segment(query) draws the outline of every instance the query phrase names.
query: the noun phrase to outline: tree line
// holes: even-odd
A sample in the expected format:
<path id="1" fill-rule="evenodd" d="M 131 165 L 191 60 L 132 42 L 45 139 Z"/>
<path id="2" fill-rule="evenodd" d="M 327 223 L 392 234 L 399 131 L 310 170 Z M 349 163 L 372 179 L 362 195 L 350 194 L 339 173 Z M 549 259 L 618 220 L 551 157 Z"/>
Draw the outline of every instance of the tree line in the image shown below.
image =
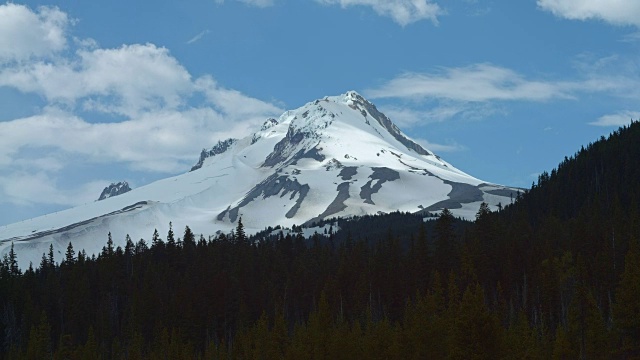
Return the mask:
<path id="1" fill-rule="evenodd" d="M 69 244 L 64 260 L 55 264 L 52 253 L 45 254 L 37 268 L 18 269 L 16 252 L 10 251 L 0 266 L 0 344 L 3 359 L 161 359 L 400 358 L 497 359 L 501 358 L 562 359 L 640 358 L 640 226 L 639 197 L 640 171 L 634 159 L 640 158 L 640 126 L 634 122 L 565 159 L 556 170 L 541 175 L 537 184 L 499 211 L 492 212 L 486 204 L 480 204 L 474 223 L 456 219 L 445 209 L 436 219 L 425 222 L 417 215 L 396 213 L 341 221 L 339 233 L 317 234 L 307 240 L 298 233 L 278 232 L 272 236 L 248 237 L 240 220 L 234 232 L 213 237 L 195 236 L 188 227 L 177 236 L 171 227 L 165 237 L 155 232 L 149 242 L 127 238 L 124 248 L 116 247 L 109 235 L 101 253 L 91 257 Z"/>

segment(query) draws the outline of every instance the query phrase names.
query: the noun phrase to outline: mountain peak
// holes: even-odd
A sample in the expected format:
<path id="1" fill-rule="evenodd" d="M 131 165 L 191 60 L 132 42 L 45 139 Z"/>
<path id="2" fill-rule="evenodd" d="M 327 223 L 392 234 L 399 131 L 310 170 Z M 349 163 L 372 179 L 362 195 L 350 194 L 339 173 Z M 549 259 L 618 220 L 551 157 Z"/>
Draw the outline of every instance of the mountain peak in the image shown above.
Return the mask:
<path id="1" fill-rule="evenodd" d="M 117 183 L 111 183 L 109 186 L 105 187 L 97 201 L 104 200 L 108 198 L 117 196 L 131 191 L 129 184 L 125 180 Z"/>

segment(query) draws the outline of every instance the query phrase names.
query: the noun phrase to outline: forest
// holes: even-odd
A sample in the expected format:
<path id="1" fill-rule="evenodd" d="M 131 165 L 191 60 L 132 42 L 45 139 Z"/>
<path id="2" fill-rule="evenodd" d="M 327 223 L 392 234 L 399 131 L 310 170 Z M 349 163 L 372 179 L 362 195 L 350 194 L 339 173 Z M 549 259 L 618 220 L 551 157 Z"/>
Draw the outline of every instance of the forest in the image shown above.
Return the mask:
<path id="1" fill-rule="evenodd" d="M 454 359 L 640 359 L 640 136 L 640 123 L 633 122 L 564 159 L 554 171 L 541 174 L 536 184 L 496 212 L 483 203 L 479 208 L 474 223 L 454 218 L 448 210 L 424 222 L 424 215 L 395 213 L 352 219 L 335 219 L 338 230 L 304 239 L 298 232 L 275 232 L 273 236 L 246 236 L 241 220 L 233 233 L 214 236 L 195 235 L 189 228 L 172 230 L 167 234 L 152 233 L 149 241 L 126 238 L 126 247 L 114 247 L 110 234 L 101 253 L 91 256 L 69 244 L 64 260 L 56 264 L 52 251 L 27 269 L 18 269 L 16 252 L 11 251 L 0 264 L 0 358 L 8 359 Z"/>

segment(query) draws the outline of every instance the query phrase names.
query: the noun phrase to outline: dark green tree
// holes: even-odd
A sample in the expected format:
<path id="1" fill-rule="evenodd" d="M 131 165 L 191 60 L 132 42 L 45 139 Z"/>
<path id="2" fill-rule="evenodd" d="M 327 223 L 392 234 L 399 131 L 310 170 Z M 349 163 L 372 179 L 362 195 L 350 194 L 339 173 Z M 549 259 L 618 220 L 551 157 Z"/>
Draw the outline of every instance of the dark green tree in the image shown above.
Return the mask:
<path id="1" fill-rule="evenodd" d="M 244 243 L 247 239 L 246 235 L 242 221 L 242 217 L 239 217 L 237 225 L 235 231 L 235 237 L 236 241 L 240 243 Z"/>
<path id="2" fill-rule="evenodd" d="M 640 247 L 636 239 L 632 239 L 629 245 L 629 249 L 626 255 L 624 270 L 616 294 L 616 300 L 614 304 L 613 313 L 614 323 L 621 339 L 620 344 L 621 355 L 628 354 L 633 354 L 640 355 L 640 302 L 638 298 L 640 293 Z"/>
<path id="3" fill-rule="evenodd" d="M 457 241 L 454 226 L 454 222 L 455 220 L 451 212 L 445 208 L 436 221 L 435 228 L 434 256 L 435 270 L 442 274 L 448 274 L 453 270 L 454 266 L 457 262 Z"/>
<path id="4" fill-rule="evenodd" d="M 68 243 L 67 249 L 65 253 L 65 259 L 64 264 L 67 266 L 73 265 L 75 262 L 76 261 L 75 256 L 75 252 L 73 248 L 73 246 L 71 242 Z"/>

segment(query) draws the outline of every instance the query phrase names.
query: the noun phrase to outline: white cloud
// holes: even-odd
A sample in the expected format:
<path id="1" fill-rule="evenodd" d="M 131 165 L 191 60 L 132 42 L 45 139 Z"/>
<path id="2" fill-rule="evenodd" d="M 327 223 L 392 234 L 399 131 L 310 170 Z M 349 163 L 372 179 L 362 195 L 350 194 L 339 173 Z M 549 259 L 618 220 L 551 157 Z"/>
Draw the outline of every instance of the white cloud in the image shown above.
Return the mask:
<path id="1" fill-rule="evenodd" d="M 40 7 L 34 12 L 25 6 L 11 3 L 0 5 L 0 63 L 11 61 L 20 61 L 31 58 L 47 56 L 62 50 L 67 46 L 66 31 L 71 22 L 66 14 L 55 7 Z"/>
<path id="2" fill-rule="evenodd" d="M 78 50 L 73 58 L 61 59 L 54 61 L 38 61 L 0 69 L 0 86 L 10 86 L 26 93 L 38 93 L 51 102 L 73 105 L 81 98 L 84 102 L 84 106 L 89 109 L 132 116 L 142 111 L 151 110 L 158 107 L 175 107 L 181 104 L 182 97 L 194 90 L 190 75 L 166 49 L 150 44 L 141 45 L 135 44 L 113 49 Z"/>
<path id="3" fill-rule="evenodd" d="M 551 12 L 556 16 L 574 20 L 601 20 L 616 25 L 634 25 L 640 28 L 640 1 L 636 0 L 538 0 L 537 3 L 540 8 Z"/>
<path id="4" fill-rule="evenodd" d="M 267 115 L 275 112 L 247 114 L 243 117 L 221 113 L 211 108 L 193 108 L 186 110 L 162 110 L 143 114 L 127 121 L 108 123 L 91 123 L 73 114 L 57 109 L 49 109 L 42 114 L 0 123 L 0 131 L 6 139 L 0 143 L 0 166 L 18 166 L 21 150 L 46 149 L 48 153 L 81 155 L 85 162 L 102 163 L 115 162 L 124 163 L 137 170 L 170 173 L 182 171 L 194 162 L 200 149 L 214 143 L 219 139 L 246 134 L 247 128 L 262 122 Z M 60 164 L 46 168 L 34 162 L 34 167 L 43 170 L 62 170 Z M 255 99 L 247 98 L 249 102 Z"/>
<path id="5" fill-rule="evenodd" d="M 636 111 L 622 111 L 614 114 L 610 114 L 602 116 L 597 120 L 588 124 L 590 125 L 607 127 L 617 127 L 630 124 L 631 120 L 636 121 L 640 120 L 640 112 Z"/>
<path id="6" fill-rule="evenodd" d="M 226 114 L 231 114 L 235 116 L 252 116 L 257 114 L 274 113 L 281 112 L 283 110 L 272 104 L 256 99 L 247 97 L 240 92 L 235 90 L 227 89 L 220 87 L 214 79 L 210 76 L 203 76 L 195 82 L 196 88 L 203 93 L 211 103 L 215 105 L 218 109 Z"/>
<path id="7" fill-rule="evenodd" d="M 528 80 L 522 75 L 510 69 L 489 64 L 477 64 L 466 67 L 458 68 L 444 68 L 436 73 L 406 73 L 390 81 L 379 88 L 368 90 L 367 94 L 373 98 L 378 98 L 445 99 L 457 101 L 478 102 L 497 100 L 516 100 L 539 101 L 549 100 L 555 98 L 571 98 L 570 84 L 536 80 Z"/>
<path id="8" fill-rule="evenodd" d="M 433 24 L 438 24 L 438 16 L 445 13 L 437 4 L 427 0 L 316 0 L 317 2 L 327 5 L 339 5 L 343 8 L 354 6 L 369 6 L 378 14 L 382 16 L 387 16 L 393 19 L 397 23 L 403 26 L 422 20 L 431 20 Z"/>
<path id="9" fill-rule="evenodd" d="M 111 181 L 103 180 L 95 180 L 79 186 L 68 189 L 62 189 L 59 185 L 60 179 L 54 175 L 46 172 L 14 172 L 6 176 L 0 177 L 0 194 L 3 194 L 3 202 L 7 202 L 15 205 L 28 206 L 36 204 L 58 205 L 65 206 L 74 206 L 95 201 L 103 188 L 109 185 Z"/>
<path id="10" fill-rule="evenodd" d="M 124 166 L 139 172 L 172 173 L 184 171 L 195 163 L 200 150 L 221 139 L 246 135 L 249 129 L 261 123 L 269 116 L 276 116 L 283 112 L 277 105 L 259 100 L 220 85 L 210 75 L 193 79 L 190 73 L 164 48 L 151 44 L 132 44 L 110 49 L 100 47 L 91 39 L 70 39 L 59 25 L 62 41 L 34 43 L 19 52 L 0 48 L 0 87 L 14 88 L 24 93 L 41 95 L 44 105 L 31 116 L 0 122 L 0 195 L 0 202 L 19 204 L 43 203 L 67 206 L 94 199 L 106 182 L 99 180 L 67 190 L 57 185 L 64 182 L 64 172 L 74 164 L 81 163 L 90 166 L 105 164 Z M 15 9 L 28 13 L 22 17 L 41 19 L 66 19 L 67 15 L 56 9 L 43 8 L 33 11 L 25 7 L 10 4 L 0 6 L 0 12 Z M 0 21 L 0 43 L 4 38 L 6 25 Z"/>
<path id="11" fill-rule="evenodd" d="M 632 98 L 638 96 L 640 84 L 640 78 L 632 72 L 625 70 L 622 62 L 615 62 L 618 70 L 613 70 L 609 60 L 606 67 L 601 64 L 581 68 L 582 75 L 579 79 L 563 80 L 530 79 L 511 69 L 489 64 L 479 64 L 458 68 L 444 68 L 432 73 L 409 73 L 403 74 L 374 89 L 366 90 L 366 95 L 372 98 L 402 98 L 415 101 L 446 101 L 456 103 L 487 103 L 501 101 L 529 101 L 538 102 L 559 99 L 576 99 L 582 93 L 606 93 L 625 98 Z"/>

